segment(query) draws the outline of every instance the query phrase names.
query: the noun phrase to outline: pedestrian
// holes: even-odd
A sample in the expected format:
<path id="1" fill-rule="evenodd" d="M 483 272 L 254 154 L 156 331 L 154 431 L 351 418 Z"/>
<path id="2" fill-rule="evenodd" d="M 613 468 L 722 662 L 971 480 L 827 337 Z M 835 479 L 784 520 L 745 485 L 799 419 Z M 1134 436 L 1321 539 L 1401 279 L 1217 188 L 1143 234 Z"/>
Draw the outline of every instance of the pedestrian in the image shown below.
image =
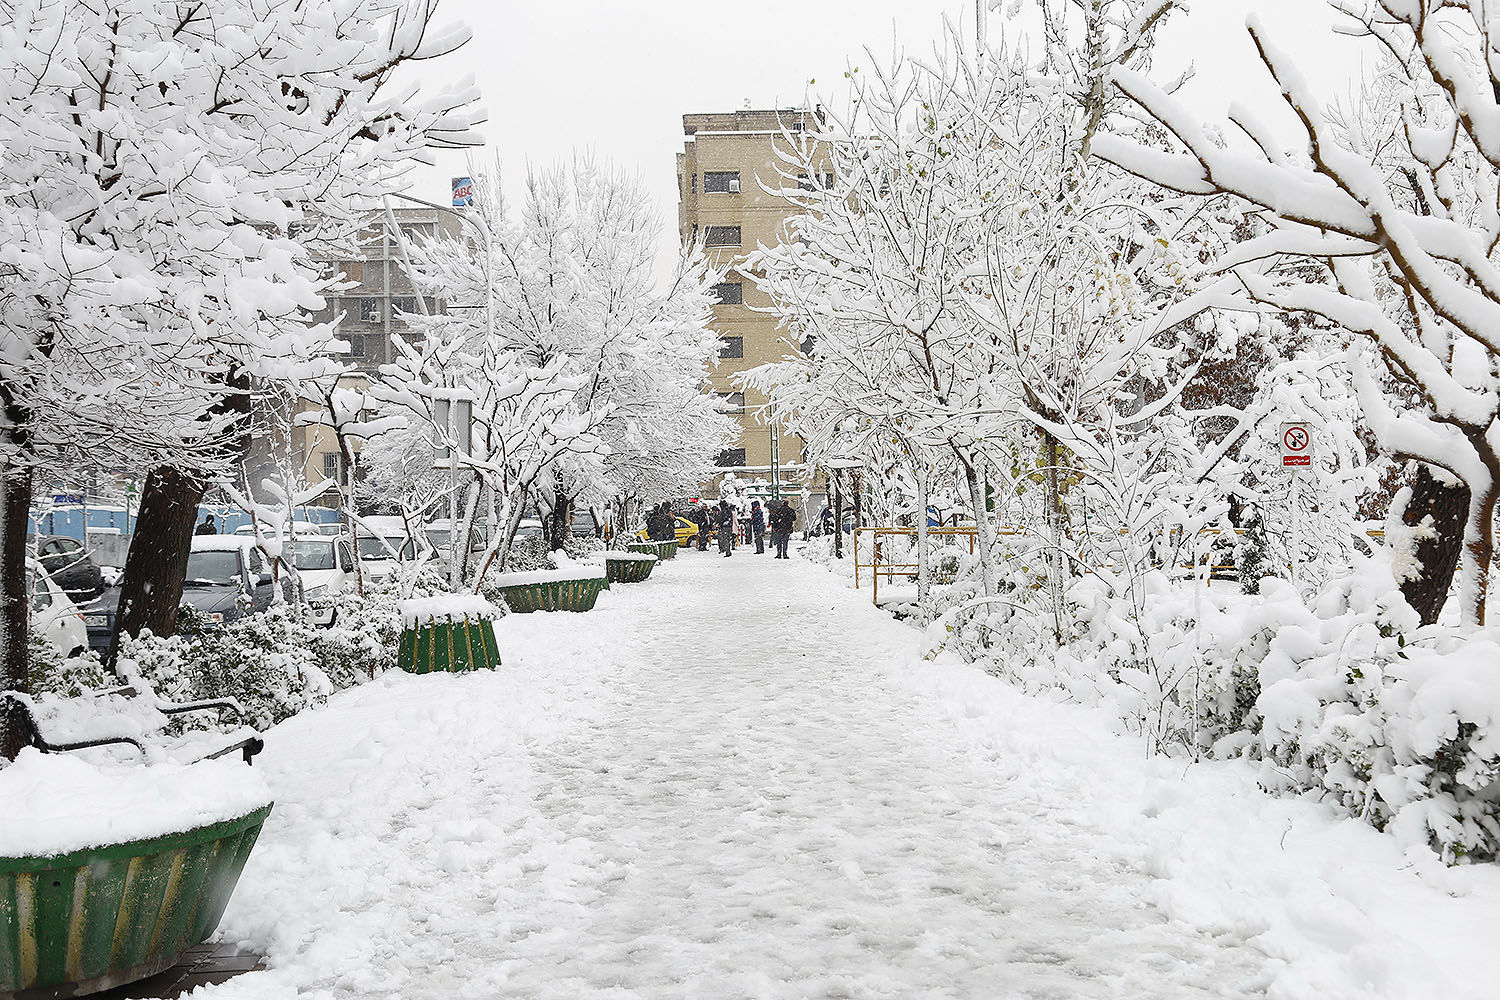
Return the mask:
<path id="1" fill-rule="evenodd" d="M 705 505 L 700 503 L 695 506 L 693 512 L 693 519 L 698 527 L 698 531 L 696 535 L 696 548 L 700 551 L 706 550 L 711 521 L 709 512 Z"/>
<path id="2" fill-rule="evenodd" d="M 759 501 L 755 499 L 752 503 L 751 525 L 757 554 L 764 554 L 765 549 L 764 545 L 766 526 L 765 512 Z"/>
<path id="3" fill-rule="evenodd" d="M 834 517 L 831 508 L 825 505 L 820 516 L 820 534 L 832 534 Z"/>
<path id="4" fill-rule="evenodd" d="M 789 559 L 788 548 L 791 534 L 795 521 L 795 513 L 788 502 L 782 501 L 772 511 L 770 522 L 773 544 L 776 551 L 775 557 L 779 559 Z"/>
<path id="5" fill-rule="evenodd" d="M 717 533 L 720 552 L 725 557 L 731 556 L 734 543 L 734 533 L 735 527 L 732 509 L 727 499 L 721 499 L 718 508 L 718 522 Z"/>
<path id="6" fill-rule="evenodd" d="M 195 529 L 195 535 L 210 535 L 217 534 L 217 529 L 213 520 L 212 514 L 205 514 L 204 519 Z"/>

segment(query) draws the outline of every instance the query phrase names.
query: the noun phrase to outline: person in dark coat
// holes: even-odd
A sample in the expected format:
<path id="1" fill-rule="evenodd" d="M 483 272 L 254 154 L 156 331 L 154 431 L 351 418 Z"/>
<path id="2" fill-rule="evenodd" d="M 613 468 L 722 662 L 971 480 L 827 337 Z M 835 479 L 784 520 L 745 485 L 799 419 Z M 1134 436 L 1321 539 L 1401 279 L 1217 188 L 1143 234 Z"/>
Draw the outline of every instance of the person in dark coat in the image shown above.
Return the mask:
<path id="1" fill-rule="evenodd" d="M 217 534 L 217 529 L 215 525 L 211 514 L 205 514 L 204 520 L 195 527 L 195 535 L 208 535 Z"/>
<path id="2" fill-rule="evenodd" d="M 720 552 L 725 557 L 731 557 L 734 543 L 734 532 L 735 528 L 733 511 L 727 499 L 720 501 L 718 508 L 718 525 L 716 530 Z"/>
<path id="3" fill-rule="evenodd" d="M 763 554 L 765 550 L 764 544 L 765 540 L 766 522 L 765 512 L 758 499 L 752 502 L 751 527 L 757 554 Z"/>
<path id="4" fill-rule="evenodd" d="M 699 504 L 694 507 L 692 518 L 699 530 L 696 536 L 696 549 L 704 552 L 706 549 L 711 520 L 709 512 L 705 505 Z"/>
<path id="5" fill-rule="evenodd" d="M 779 559 L 785 559 L 789 558 L 787 551 L 792 530 L 795 523 L 795 513 L 788 502 L 782 501 L 772 510 L 770 521 L 773 542 L 776 552 L 775 557 Z"/>

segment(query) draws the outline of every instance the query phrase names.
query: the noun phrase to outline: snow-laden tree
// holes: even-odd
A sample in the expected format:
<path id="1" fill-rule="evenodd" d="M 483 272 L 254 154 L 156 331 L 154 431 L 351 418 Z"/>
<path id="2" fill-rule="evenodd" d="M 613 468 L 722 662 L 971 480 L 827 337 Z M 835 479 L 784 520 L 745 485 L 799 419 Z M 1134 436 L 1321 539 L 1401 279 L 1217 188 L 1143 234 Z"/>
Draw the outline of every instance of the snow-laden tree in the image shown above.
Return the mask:
<path id="1" fill-rule="evenodd" d="M 1217 257 L 1211 266 L 1240 282 L 1247 300 L 1276 308 L 1309 312 L 1360 336 L 1350 360 L 1367 423 L 1390 453 L 1427 464 L 1397 506 L 1408 527 L 1404 546 L 1426 535 L 1432 543 L 1401 562 L 1409 564 L 1408 596 L 1430 622 L 1447 596 L 1453 559 L 1444 557 L 1440 531 L 1448 508 L 1464 508 L 1460 582 L 1463 620 L 1483 624 L 1500 486 L 1500 274 L 1496 254 L 1500 239 L 1500 63 L 1494 53 L 1491 5 L 1467 0 L 1381 0 L 1362 11 L 1349 6 L 1341 30 L 1370 37 L 1388 60 L 1378 81 L 1350 108 L 1331 112 L 1255 18 L 1249 22 L 1250 37 L 1300 131 L 1291 149 L 1244 107 L 1232 107 L 1227 127 L 1211 130 L 1142 73 L 1121 69 L 1113 77 L 1116 86 L 1171 135 L 1170 149 L 1130 136 L 1103 136 L 1094 146 L 1099 155 L 1168 189 L 1195 195 L 1232 194 L 1259 208 L 1273 228 Z M 1363 127 L 1379 121 L 1382 102 L 1392 108 L 1395 128 Z"/>
<path id="2" fill-rule="evenodd" d="M 0 646 L 6 688 L 27 686 L 24 527 L 33 470 L 87 460 L 115 469 L 150 469 L 122 596 L 120 627 L 171 631 L 198 498 L 210 473 L 222 471 L 233 456 L 251 377 L 284 377 L 318 350 L 327 333 L 302 318 L 320 307 L 323 279 L 291 229 L 311 207 L 336 220 L 347 197 L 385 187 L 424 146 L 466 141 L 474 95 L 468 89 L 424 98 L 411 88 L 387 95 L 382 88 L 400 65 L 444 54 L 463 43 L 467 32 L 434 26 L 435 0 L 270 0 L 164 4 L 145 0 L 19 0 L 5 5 L 0 24 L 0 101 L 0 402 L 6 413 L 0 437 L 5 513 L 0 523 Z"/>
<path id="3" fill-rule="evenodd" d="M 1111 428 L 1134 423 L 1136 434 L 1173 402 L 1175 387 L 1167 383 L 1172 327 L 1221 300 L 1221 289 L 1187 285 L 1179 246 L 1198 238 L 1196 214 L 1161 198 L 1143 198 L 1140 182 L 1089 160 L 1089 144 L 1110 107 L 1101 81 L 1112 65 L 1144 63 L 1152 31 L 1173 5 L 1101 2 L 1085 6 L 1081 48 L 1066 48 L 1067 13 L 1045 8 L 1050 44 L 1041 72 L 1002 49 L 973 58 L 951 26 L 931 62 L 903 60 L 865 74 L 851 69 L 851 103 L 808 134 L 782 136 L 782 196 L 802 210 L 789 224 L 788 239 L 753 258 L 778 309 L 813 340 L 809 356 L 749 376 L 783 402 L 818 457 L 835 457 L 850 422 L 903 443 L 920 488 L 942 454 L 961 468 L 981 539 L 994 537 L 988 506 L 995 492 L 1022 493 L 1021 476 L 1041 475 L 1045 502 L 1024 520 L 1049 558 L 1054 634 L 1062 638 L 1062 587 L 1069 572 L 1062 478 L 1069 457 L 1092 451 Z M 800 191 L 793 180 L 814 173 L 819 161 L 833 165 L 833 186 Z M 994 596 L 998 582 L 989 545 L 980 546 L 984 600 Z"/>
<path id="4" fill-rule="evenodd" d="M 558 545 L 578 499 L 599 510 L 628 497 L 638 502 L 677 496 L 702 478 L 733 429 L 700 388 L 706 369 L 716 358 L 718 342 L 710 328 L 713 285 L 719 278 L 697 247 L 686 247 L 668 283 L 657 289 L 651 275 L 659 226 L 638 183 L 584 160 L 571 169 L 532 172 L 519 218 L 508 218 L 495 176 L 480 177 L 476 221 L 483 221 L 483 239 L 437 239 L 408 248 L 415 280 L 422 288 L 441 291 L 455 303 L 490 305 L 417 321 L 429 342 L 418 350 L 425 356 L 460 339 L 471 346 L 438 362 L 449 367 L 481 344 L 493 362 L 544 380 L 547 411 L 510 412 L 475 402 L 477 452 L 512 455 L 507 473 L 497 479 L 476 462 L 470 468 L 505 512 L 485 521 L 491 550 L 500 566 L 521 512 L 535 505 L 549 510 Z M 460 387 L 466 382 L 429 365 L 419 378 L 414 369 L 392 374 L 415 393 L 419 383 Z M 419 407 L 413 413 L 423 423 L 432 418 Z"/>

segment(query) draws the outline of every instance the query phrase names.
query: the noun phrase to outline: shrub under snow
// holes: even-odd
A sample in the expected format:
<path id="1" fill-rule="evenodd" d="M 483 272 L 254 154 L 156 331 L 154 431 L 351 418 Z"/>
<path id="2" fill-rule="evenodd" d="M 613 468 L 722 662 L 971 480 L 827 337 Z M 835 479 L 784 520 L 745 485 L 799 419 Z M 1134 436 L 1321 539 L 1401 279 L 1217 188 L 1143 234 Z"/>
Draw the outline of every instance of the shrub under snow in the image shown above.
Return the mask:
<path id="1" fill-rule="evenodd" d="M 1069 633 L 1061 648 L 1051 642 L 1048 620 L 1027 603 L 1029 588 L 1019 567 L 1004 591 L 1009 600 L 961 612 L 975 594 L 975 568 L 965 552 L 956 583 L 933 590 L 943 614 L 928 631 L 933 644 L 956 649 L 1032 692 L 1112 705 L 1128 726 L 1161 753 L 1258 760 L 1262 787 L 1280 793 L 1311 793 L 1396 836 L 1405 845 L 1427 845 L 1451 862 L 1500 857 L 1500 628 L 1472 629 L 1421 625 L 1383 562 L 1365 558 L 1306 601 L 1284 580 L 1267 577 L 1255 596 L 1222 584 L 1204 589 L 1153 570 L 1137 576 L 1134 594 L 1117 593 L 1103 575 L 1085 575 L 1068 591 Z"/>
<path id="2" fill-rule="evenodd" d="M 119 662 L 123 675 L 138 673 L 165 699 L 175 702 L 227 697 L 235 697 L 248 713 L 245 722 L 262 730 L 306 708 L 322 704 L 335 691 L 354 686 L 393 667 L 401 623 L 394 593 L 372 588 L 364 598 L 348 593 L 332 600 L 337 615 L 331 628 L 315 624 L 290 605 L 279 605 L 262 614 L 248 615 L 222 625 L 211 625 L 187 607 L 180 611 L 178 633 L 163 639 L 147 633 L 123 646 Z M 208 718 L 188 717 L 202 725 Z"/>

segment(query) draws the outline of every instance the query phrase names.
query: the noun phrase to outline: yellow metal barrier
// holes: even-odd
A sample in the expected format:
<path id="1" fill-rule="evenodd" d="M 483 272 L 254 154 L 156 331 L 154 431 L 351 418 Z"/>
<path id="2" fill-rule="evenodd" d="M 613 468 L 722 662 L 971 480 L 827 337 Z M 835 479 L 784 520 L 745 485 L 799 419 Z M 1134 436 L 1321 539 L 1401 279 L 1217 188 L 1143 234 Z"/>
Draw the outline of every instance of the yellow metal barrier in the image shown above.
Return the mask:
<path id="1" fill-rule="evenodd" d="M 899 576 L 910 577 L 918 571 L 919 565 L 913 562 L 892 563 L 882 561 L 882 539 L 888 536 L 918 537 L 917 528 L 887 527 L 860 527 L 854 531 L 853 552 L 856 590 L 861 589 L 861 571 L 867 568 L 872 582 L 873 602 L 878 606 L 879 579 L 883 575 L 892 580 Z M 977 530 L 974 526 L 930 527 L 927 532 L 929 538 L 967 540 L 969 554 L 974 555 Z M 1209 565 L 1207 586 L 1211 586 L 1213 574 L 1236 569 L 1235 564 Z M 996 531 L 997 537 L 1016 537 L 1026 533 L 1022 528 L 1002 527 Z M 870 562 L 861 562 L 860 537 L 868 534 L 867 550 L 870 556 Z M 1364 532 L 1370 539 L 1383 540 L 1385 532 L 1379 529 Z M 1218 536 L 1223 529 L 1205 528 L 1199 530 L 1198 535 Z M 1196 571 L 1198 567 L 1191 563 L 1180 563 L 1179 568 Z M 1235 535 L 1244 535 L 1247 529 L 1234 529 Z"/>

